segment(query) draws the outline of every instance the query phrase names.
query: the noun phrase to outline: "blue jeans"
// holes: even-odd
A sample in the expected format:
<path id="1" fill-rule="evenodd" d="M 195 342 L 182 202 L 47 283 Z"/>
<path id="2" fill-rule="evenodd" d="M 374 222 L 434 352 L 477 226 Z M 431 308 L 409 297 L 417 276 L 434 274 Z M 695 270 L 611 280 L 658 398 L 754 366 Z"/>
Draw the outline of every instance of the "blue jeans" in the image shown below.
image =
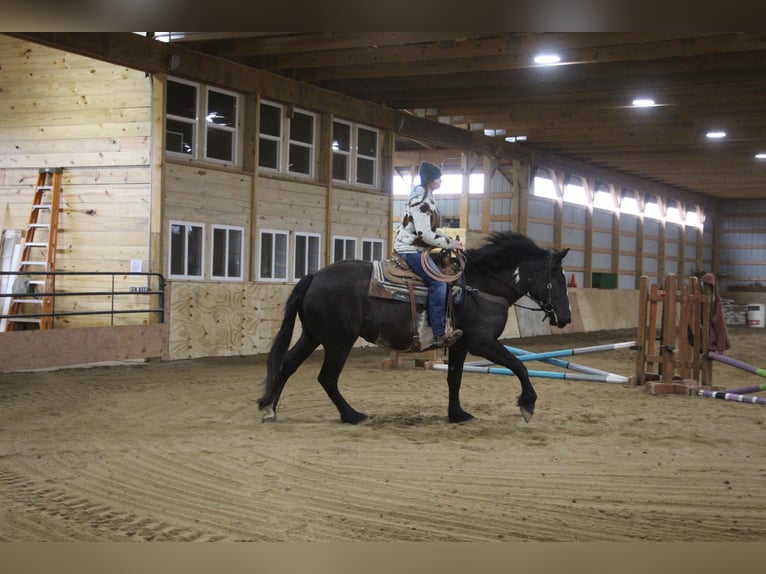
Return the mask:
<path id="1" fill-rule="evenodd" d="M 433 279 L 426 274 L 422 265 L 420 252 L 404 252 L 399 254 L 417 274 L 423 278 L 429 287 L 429 294 L 428 303 L 430 324 L 435 338 L 444 335 L 445 329 L 447 287 L 446 283 Z"/>

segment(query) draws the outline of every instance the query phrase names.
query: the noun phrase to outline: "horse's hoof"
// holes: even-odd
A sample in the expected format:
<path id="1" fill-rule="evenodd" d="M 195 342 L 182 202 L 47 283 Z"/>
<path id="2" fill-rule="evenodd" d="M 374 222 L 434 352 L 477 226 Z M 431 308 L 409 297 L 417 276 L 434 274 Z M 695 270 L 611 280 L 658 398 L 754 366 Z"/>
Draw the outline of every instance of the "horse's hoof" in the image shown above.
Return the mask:
<path id="1" fill-rule="evenodd" d="M 464 411 L 458 415 L 454 416 L 449 416 L 449 423 L 462 423 L 469 422 L 475 420 L 474 416 L 467 412 Z"/>
<path id="2" fill-rule="evenodd" d="M 525 407 L 520 407 L 520 412 L 526 423 L 528 423 L 531 419 L 533 415 L 533 412 L 524 408 Z"/>
<path id="3" fill-rule="evenodd" d="M 276 414 L 270 406 L 267 411 L 262 417 L 262 423 L 268 423 L 277 422 L 277 418 Z"/>
<path id="4" fill-rule="evenodd" d="M 369 418 L 367 414 L 361 413 L 355 413 L 352 415 L 341 419 L 341 422 L 355 425 L 367 421 Z"/>

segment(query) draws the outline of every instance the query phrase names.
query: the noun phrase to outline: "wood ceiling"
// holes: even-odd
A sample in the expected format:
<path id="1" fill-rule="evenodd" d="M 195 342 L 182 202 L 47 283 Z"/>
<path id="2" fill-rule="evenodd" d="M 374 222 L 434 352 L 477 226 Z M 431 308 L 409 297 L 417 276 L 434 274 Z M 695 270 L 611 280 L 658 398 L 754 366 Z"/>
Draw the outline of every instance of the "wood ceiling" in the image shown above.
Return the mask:
<path id="1" fill-rule="evenodd" d="M 323 32 L 319 33 L 186 33 L 174 39 L 189 48 L 358 98 L 469 130 L 497 130 L 498 137 L 526 136 L 527 141 L 518 145 L 659 183 L 714 200 L 766 198 L 766 160 L 755 160 L 755 153 L 766 153 L 766 35 L 737 33 L 578 33 L 370 32 L 349 33 Z M 551 67 L 534 64 L 533 57 L 541 51 L 559 53 L 562 62 Z M 656 106 L 637 109 L 630 104 L 635 97 L 652 97 Z M 726 138 L 714 141 L 705 137 L 709 130 L 725 130 Z M 414 141 L 399 139 L 396 151 L 413 150 Z"/>

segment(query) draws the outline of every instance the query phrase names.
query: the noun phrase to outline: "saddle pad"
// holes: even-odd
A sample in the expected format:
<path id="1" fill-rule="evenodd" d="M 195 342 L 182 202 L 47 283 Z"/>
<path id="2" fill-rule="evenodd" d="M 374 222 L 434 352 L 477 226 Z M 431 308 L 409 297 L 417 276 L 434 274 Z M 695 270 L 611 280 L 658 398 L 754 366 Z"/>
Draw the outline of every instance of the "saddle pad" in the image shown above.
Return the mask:
<path id="1" fill-rule="evenodd" d="M 387 280 L 383 268 L 386 262 L 374 261 L 372 264 L 372 271 L 368 294 L 373 297 L 389 299 L 405 302 L 410 302 L 410 297 L 409 288 L 405 282 L 392 282 Z M 416 304 L 426 305 L 428 295 L 428 288 L 419 278 L 420 284 L 415 283 L 414 288 L 415 298 Z"/>

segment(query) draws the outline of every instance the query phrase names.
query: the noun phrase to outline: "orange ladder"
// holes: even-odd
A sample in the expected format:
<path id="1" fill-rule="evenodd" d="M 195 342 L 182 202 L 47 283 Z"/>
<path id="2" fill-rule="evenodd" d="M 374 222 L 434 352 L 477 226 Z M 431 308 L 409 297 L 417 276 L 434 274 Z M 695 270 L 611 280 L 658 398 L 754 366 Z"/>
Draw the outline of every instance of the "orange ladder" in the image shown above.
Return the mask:
<path id="1" fill-rule="evenodd" d="M 40 168 L 28 224 L 18 270 L 21 273 L 53 272 L 55 269 L 63 168 Z M 53 312 L 53 302 L 55 290 L 55 275 L 31 275 L 18 275 L 13 292 L 40 293 L 40 297 L 20 297 L 12 299 L 8 315 L 22 315 L 8 318 L 5 331 L 22 330 L 21 324 L 36 324 L 40 330 L 53 328 L 53 317 L 49 314 Z M 23 317 L 28 314 L 40 314 L 45 315 L 40 317 Z"/>

